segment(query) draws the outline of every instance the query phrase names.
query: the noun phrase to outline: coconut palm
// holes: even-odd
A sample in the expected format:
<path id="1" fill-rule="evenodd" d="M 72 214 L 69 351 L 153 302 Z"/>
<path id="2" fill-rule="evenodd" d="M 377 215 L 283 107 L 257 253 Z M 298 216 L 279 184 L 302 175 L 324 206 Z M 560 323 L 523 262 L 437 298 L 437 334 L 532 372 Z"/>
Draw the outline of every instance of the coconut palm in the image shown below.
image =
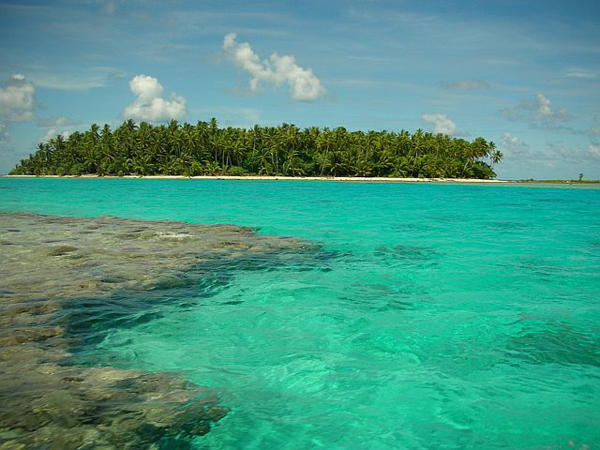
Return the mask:
<path id="1" fill-rule="evenodd" d="M 493 142 L 478 137 L 472 141 L 417 130 L 412 136 L 408 131 L 349 131 L 341 126 L 335 129 L 311 127 L 301 130 L 292 124 L 283 124 L 278 127 L 220 128 L 215 118 L 207 122 L 198 121 L 196 125 L 180 124 L 174 120 L 165 125 L 137 124 L 129 118 L 113 131 L 108 124 L 101 128 L 95 123 L 84 133 L 75 132 L 68 137 L 57 136 L 39 145 L 35 153 L 20 162 L 11 173 L 37 174 L 58 173 L 80 173 L 115 174 L 133 172 L 143 174 L 157 173 L 210 174 L 243 173 L 268 175 L 281 173 L 292 176 L 315 175 L 469 177 L 494 178 L 493 166 L 501 161 L 503 156 Z"/>

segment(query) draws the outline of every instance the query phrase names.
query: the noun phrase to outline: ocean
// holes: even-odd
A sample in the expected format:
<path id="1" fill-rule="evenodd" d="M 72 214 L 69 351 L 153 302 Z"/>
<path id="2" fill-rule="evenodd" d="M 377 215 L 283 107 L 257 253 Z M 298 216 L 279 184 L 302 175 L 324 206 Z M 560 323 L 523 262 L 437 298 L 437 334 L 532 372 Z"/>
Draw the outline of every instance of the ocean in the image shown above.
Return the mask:
<path id="1" fill-rule="evenodd" d="M 64 325 L 79 341 L 70 347 L 70 364 L 152 372 L 173 372 L 214 392 L 227 413 L 207 434 L 185 441 L 191 449 L 594 449 L 600 444 L 600 188 L 589 186 L 490 185 L 426 183 L 404 184 L 258 181 L 96 179 L 0 179 L 0 213 L 24 212 L 69 218 L 71 224 L 89 217 L 114 216 L 106 227 L 119 227 L 119 221 L 180 221 L 195 224 L 231 224 L 250 228 L 260 236 L 302 242 L 303 252 L 284 250 L 247 256 L 205 258 L 185 269 L 185 282 L 108 293 L 111 299 L 98 319 L 83 326 Z M 118 304 L 137 304 L 137 308 L 120 313 Z M 180 448 L 176 438 L 163 446 Z M 172 231 L 166 238 L 183 239 Z M 81 306 L 70 303 L 71 314 Z"/>

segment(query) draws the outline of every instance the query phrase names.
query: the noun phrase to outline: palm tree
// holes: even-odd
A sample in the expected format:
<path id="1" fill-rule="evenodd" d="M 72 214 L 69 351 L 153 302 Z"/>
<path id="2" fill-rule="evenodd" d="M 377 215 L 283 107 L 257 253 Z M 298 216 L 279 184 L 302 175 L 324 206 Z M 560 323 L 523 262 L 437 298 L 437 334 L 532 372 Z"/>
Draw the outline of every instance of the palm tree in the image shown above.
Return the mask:
<path id="1" fill-rule="evenodd" d="M 406 131 L 349 131 L 341 127 L 335 129 L 311 127 L 300 130 L 294 125 L 284 124 L 278 127 L 228 128 L 220 129 L 215 118 L 207 122 L 199 122 L 195 125 L 183 124 L 173 120 L 166 125 L 152 125 L 142 121 L 138 126 L 132 119 L 124 121 L 113 133 L 107 124 L 102 129 L 95 123 L 84 133 L 75 132 L 66 139 L 61 135 L 39 145 L 36 152 L 20 162 L 11 172 L 36 174 L 59 173 L 96 173 L 100 175 L 112 173 L 179 173 L 190 174 L 246 173 L 302 175 L 407 176 L 495 177 L 492 166 L 501 161 L 503 156 L 493 142 L 478 137 L 472 141 L 417 130 L 413 135 Z"/>

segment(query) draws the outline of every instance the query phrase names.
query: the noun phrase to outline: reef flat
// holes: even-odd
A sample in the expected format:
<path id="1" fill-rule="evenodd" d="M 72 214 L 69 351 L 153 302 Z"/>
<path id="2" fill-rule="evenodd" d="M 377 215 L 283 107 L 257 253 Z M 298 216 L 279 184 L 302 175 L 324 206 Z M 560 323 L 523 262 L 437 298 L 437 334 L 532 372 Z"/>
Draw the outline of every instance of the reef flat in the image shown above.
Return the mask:
<path id="1" fill-rule="evenodd" d="M 0 449 L 42 448 L 57 449 L 112 449 L 185 447 L 191 438 L 208 433 L 211 425 L 226 416 L 226 408 L 218 405 L 218 396 L 209 389 L 192 384 L 178 373 L 155 373 L 109 367 L 90 367 L 78 364 L 72 350 L 85 336 L 87 325 L 111 315 L 118 306 L 120 315 L 131 314 L 141 308 L 138 295 L 133 310 L 128 303 L 128 293 L 167 289 L 196 282 L 204 266 L 223 267 L 243 261 L 281 260 L 310 252 L 315 246 L 298 239 L 259 235 L 253 229 L 228 225 L 202 225 L 179 222 L 130 220 L 113 217 L 79 218 L 45 216 L 26 213 L 7 213 L 0 216 Z M 108 312 L 96 307 L 106 301 L 112 302 L 113 310 Z"/>

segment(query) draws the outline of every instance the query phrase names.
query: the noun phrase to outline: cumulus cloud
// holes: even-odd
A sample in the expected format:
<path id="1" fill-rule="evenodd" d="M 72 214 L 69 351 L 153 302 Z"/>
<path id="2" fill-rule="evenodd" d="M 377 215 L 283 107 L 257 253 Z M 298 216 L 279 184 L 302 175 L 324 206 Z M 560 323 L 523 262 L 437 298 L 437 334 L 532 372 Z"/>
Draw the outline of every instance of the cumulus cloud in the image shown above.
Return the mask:
<path id="1" fill-rule="evenodd" d="M 557 120 L 568 120 L 568 111 L 563 107 L 556 109 L 552 108 L 550 100 L 546 98 L 543 94 L 539 93 L 536 97 L 537 103 L 537 112 L 535 118 L 538 120 L 554 119 Z"/>
<path id="2" fill-rule="evenodd" d="M 523 155 L 528 154 L 529 146 L 517 137 L 513 135 L 508 132 L 504 132 L 502 136 L 502 147 L 509 152 L 514 155 Z"/>
<path id="3" fill-rule="evenodd" d="M 588 151 L 589 155 L 593 157 L 593 158 L 600 159 L 600 146 L 594 144 L 590 144 L 588 147 Z"/>
<path id="4" fill-rule="evenodd" d="M 33 111 L 36 106 L 35 95 L 35 88 L 22 74 L 14 74 L 5 81 L 4 85 L 0 90 L 0 117 L 5 120 L 15 122 L 29 121 L 35 118 Z"/>
<path id="5" fill-rule="evenodd" d="M 432 133 L 439 134 L 444 134 L 454 136 L 460 135 L 462 134 L 455 123 L 451 120 L 447 118 L 445 114 L 436 113 L 438 114 L 422 114 L 422 120 L 429 123 L 433 125 Z"/>
<path id="6" fill-rule="evenodd" d="M 567 109 L 563 107 L 555 108 L 547 97 L 539 92 L 533 99 L 521 101 L 519 104 L 511 108 L 504 108 L 500 110 L 500 114 L 508 120 L 516 122 L 526 122 L 536 126 L 542 125 L 548 128 L 554 128 L 557 121 L 566 121 L 570 119 L 569 113 Z"/>
<path id="7" fill-rule="evenodd" d="M 172 92 L 169 100 L 162 98 L 163 88 L 156 78 L 144 75 L 136 75 L 129 83 L 129 87 L 136 97 L 135 101 L 131 105 L 127 106 L 122 114 L 123 118 L 130 118 L 142 121 L 155 122 L 163 122 L 172 119 L 180 119 L 187 113 L 186 106 L 186 99 Z"/>
<path id="8" fill-rule="evenodd" d="M 443 82 L 442 86 L 448 89 L 467 90 L 486 90 L 491 88 L 490 84 L 484 80 L 476 79 L 465 79 L 452 82 Z"/>
<path id="9" fill-rule="evenodd" d="M 38 106 L 35 99 L 35 89 L 32 83 L 20 74 L 16 74 L 9 77 L 0 88 L 0 143 L 5 143 L 10 141 L 10 130 L 14 122 L 23 122 L 35 119 L 34 109 Z"/>
<path id="10" fill-rule="evenodd" d="M 279 56 L 277 53 L 273 53 L 268 60 L 261 61 L 259 56 L 255 53 L 249 43 L 237 43 L 235 33 L 230 33 L 225 36 L 222 47 L 228 59 L 250 75 L 250 87 L 251 91 L 257 91 L 261 84 L 271 84 L 278 87 L 284 84 L 288 85 L 291 98 L 300 101 L 313 101 L 325 94 L 326 90 L 310 68 L 306 69 L 301 67 L 297 64 L 294 56 L 290 55 Z"/>

